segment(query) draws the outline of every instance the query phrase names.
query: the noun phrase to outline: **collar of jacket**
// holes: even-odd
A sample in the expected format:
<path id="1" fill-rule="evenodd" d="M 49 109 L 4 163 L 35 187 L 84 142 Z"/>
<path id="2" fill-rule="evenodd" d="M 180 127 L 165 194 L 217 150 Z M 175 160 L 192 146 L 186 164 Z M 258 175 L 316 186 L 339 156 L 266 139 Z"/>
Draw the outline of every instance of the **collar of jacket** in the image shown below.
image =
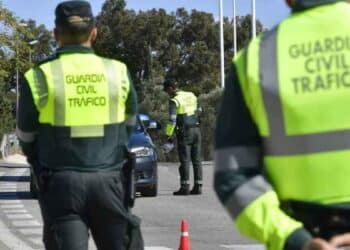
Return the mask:
<path id="1" fill-rule="evenodd" d="M 56 50 L 56 54 L 74 53 L 94 53 L 93 49 L 91 48 L 86 47 L 79 45 L 68 45 L 61 47 Z"/>
<path id="2" fill-rule="evenodd" d="M 295 0 L 295 4 L 292 8 L 293 13 L 294 12 L 301 11 L 318 6 L 326 4 L 328 4 L 343 1 L 348 1 L 346 0 Z"/>

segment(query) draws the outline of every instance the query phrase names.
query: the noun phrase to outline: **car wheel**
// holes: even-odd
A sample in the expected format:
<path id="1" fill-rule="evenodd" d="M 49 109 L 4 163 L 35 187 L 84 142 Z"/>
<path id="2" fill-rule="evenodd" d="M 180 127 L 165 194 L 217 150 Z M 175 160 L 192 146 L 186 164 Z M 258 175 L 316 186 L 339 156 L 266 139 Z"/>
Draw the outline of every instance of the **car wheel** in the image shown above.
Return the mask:
<path id="1" fill-rule="evenodd" d="M 156 197 L 158 192 L 158 187 L 157 183 L 147 188 L 145 188 L 140 192 L 142 196 L 149 197 Z"/>
<path id="2" fill-rule="evenodd" d="M 156 167 L 154 171 L 155 178 L 153 184 L 148 187 L 142 189 L 140 193 L 141 193 L 142 196 L 149 197 L 156 197 L 158 193 L 158 172 Z"/>

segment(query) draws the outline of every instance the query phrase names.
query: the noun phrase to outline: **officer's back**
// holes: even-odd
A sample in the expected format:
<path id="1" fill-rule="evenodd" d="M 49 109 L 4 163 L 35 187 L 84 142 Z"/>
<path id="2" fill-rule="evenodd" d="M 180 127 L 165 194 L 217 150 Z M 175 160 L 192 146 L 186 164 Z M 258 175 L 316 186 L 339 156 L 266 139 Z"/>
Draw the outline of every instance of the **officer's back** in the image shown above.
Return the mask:
<path id="1" fill-rule="evenodd" d="M 44 95 L 40 101 L 42 105 L 47 102 L 40 113 L 40 133 L 38 133 L 38 141 L 41 148 L 39 156 L 42 165 L 57 169 L 76 166 L 89 170 L 114 167 L 123 163 L 126 143 L 129 137 L 126 132 L 125 117 L 126 102 L 130 89 L 126 66 L 119 62 L 96 56 L 91 49 L 75 46 L 58 49 L 56 58 L 40 65 L 38 70 L 43 72 L 50 91 L 54 92 L 52 97 Z"/>
<path id="2" fill-rule="evenodd" d="M 90 4 L 85 1 L 65 1 L 56 6 L 55 37 L 59 46 L 55 55 L 26 72 L 21 87 L 18 116 L 18 134 L 23 151 L 31 164 L 39 184 L 39 201 L 44 223 L 44 241 L 46 249 L 86 250 L 90 231 L 99 249 L 144 249 L 140 230 L 139 219 L 131 214 L 125 198 L 125 177 L 121 170 L 127 158 L 126 152 L 129 136 L 136 122 L 137 102 L 135 92 L 125 64 L 95 55 L 91 47 L 97 36 L 97 30 L 95 26 Z"/>
<path id="3" fill-rule="evenodd" d="M 325 242 L 333 237 L 350 231 L 349 216 L 350 206 L 349 185 L 347 180 L 350 173 L 349 163 L 350 147 L 350 118 L 347 114 L 350 101 L 349 89 L 350 85 L 350 31 L 348 27 L 350 19 L 350 5 L 348 1 L 334 0 L 287 0 L 293 11 L 292 15 L 273 28 L 252 41 L 247 48 L 241 51 L 234 60 L 226 86 L 216 132 L 216 163 L 215 188 L 221 201 L 236 221 L 239 230 L 248 236 L 265 243 L 269 249 L 327 249 L 344 244 L 348 245 L 350 241 Z"/>

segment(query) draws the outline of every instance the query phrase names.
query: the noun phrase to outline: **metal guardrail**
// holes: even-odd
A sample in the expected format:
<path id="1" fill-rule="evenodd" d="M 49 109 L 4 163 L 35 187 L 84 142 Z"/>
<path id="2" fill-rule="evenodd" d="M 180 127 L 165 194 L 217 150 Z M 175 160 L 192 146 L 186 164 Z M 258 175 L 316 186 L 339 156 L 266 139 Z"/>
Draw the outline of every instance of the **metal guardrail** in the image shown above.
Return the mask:
<path id="1" fill-rule="evenodd" d="M 10 155 L 16 153 L 19 147 L 19 142 L 17 137 L 15 133 L 10 133 L 12 134 L 4 134 L 1 141 L 0 148 L 0 157 L 4 159 L 5 159 Z"/>

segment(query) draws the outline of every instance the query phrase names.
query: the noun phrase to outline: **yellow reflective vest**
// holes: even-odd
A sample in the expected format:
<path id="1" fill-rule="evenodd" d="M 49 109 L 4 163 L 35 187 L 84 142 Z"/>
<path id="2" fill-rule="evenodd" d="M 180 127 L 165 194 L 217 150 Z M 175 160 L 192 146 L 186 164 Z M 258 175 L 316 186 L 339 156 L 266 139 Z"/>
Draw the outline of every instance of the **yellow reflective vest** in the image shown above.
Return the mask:
<path id="1" fill-rule="evenodd" d="M 71 133 L 72 137 L 84 137 L 103 136 L 103 126 L 107 124 L 117 124 L 125 121 L 125 104 L 130 88 L 130 83 L 126 66 L 120 62 L 99 57 L 91 53 L 81 54 L 77 53 L 73 54 L 62 54 L 59 58 L 40 65 L 28 71 L 25 75 L 30 87 L 35 104 L 39 112 L 39 122 L 43 124 L 49 124 L 53 126 L 67 126 L 71 127 Z"/>
<path id="2" fill-rule="evenodd" d="M 350 29 L 348 28 L 350 20 L 350 3 L 342 2 L 323 5 L 300 12 L 295 13 L 271 30 L 251 42 L 247 48 L 239 53 L 233 62 L 237 71 L 245 103 L 262 139 L 263 162 L 267 178 L 273 187 L 273 191 L 262 190 L 261 195 L 250 201 L 245 200 L 243 210 L 236 216 L 236 223 L 240 231 L 246 235 L 265 243 L 270 250 L 282 250 L 286 240 L 291 233 L 302 225 L 279 211 L 279 200 L 295 200 L 325 204 L 350 202 L 350 185 L 348 179 L 350 175 L 350 118 L 349 114 L 350 96 Z M 252 180 L 235 193 L 239 193 L 249 186 L 259 190 L 259 185 Z"/>
<path id="3" fill-rule="evenodd" d="M 196 114 L 197 108 L 197 98 L 192 92 L 184 91 L 178 91 L 174 97 L 170 100 L 176 105 L 176 114 L 169 114 L 170 118 L 169 121 L 166 126 L 165 131 L 166 135 L 169 136 L 173 135 L 176 125 L 181 127 L 184 126 L 188 125 L 192 125 L 198 122 L 198 119 Z"/>

